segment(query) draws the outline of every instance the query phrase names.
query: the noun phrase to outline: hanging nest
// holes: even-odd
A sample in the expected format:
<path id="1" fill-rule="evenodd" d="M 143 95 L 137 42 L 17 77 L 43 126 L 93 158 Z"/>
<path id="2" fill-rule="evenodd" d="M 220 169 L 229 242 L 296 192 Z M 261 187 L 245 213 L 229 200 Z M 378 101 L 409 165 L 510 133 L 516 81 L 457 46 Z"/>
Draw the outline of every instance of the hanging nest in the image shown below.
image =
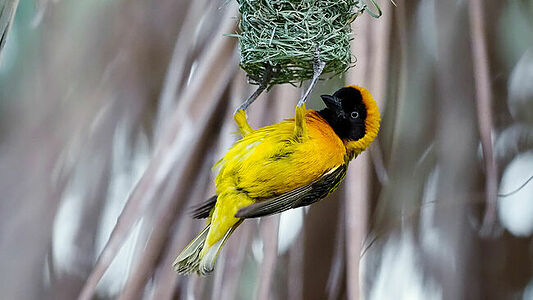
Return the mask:
<path id="1" fill-rule="evenodd" d="M 241 60 L 240 66 L 248 75 L 251 84 L 260 84 L 268 66 L 272 67 L 273 73 L 269 85 L 288 83 L 297 84 L 313 77 L 313 61 L 315 51 L 318 47 L 320 59 L 326 63 L 324 73 L 342 74 L 355 63 L 355 58 L 350 51 L 350 42 L 352 38 L 350 24 L 356 17 L 366 9 L 366 3 L 357 0 L 237 0 L 241 17 L 239 25 L 241 33 L 236 35 L 240 41 Z M 379 15 L 370 13 L 375 16 Z"/>

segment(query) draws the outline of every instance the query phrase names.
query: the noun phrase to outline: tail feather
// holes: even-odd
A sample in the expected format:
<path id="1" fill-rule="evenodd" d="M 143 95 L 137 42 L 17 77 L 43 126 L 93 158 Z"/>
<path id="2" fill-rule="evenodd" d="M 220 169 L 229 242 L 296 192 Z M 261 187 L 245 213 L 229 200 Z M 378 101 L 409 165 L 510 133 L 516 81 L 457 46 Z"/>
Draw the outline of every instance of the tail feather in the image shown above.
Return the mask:
<path id="1" fill-rule="evenodd" d="M 189 244 L 178 256 L 173 263 L 173 267 L 175 271 L 181 274 L 189 274 L 194 272 L 198 272 L 201 258 L 200 259 L 200 254 L 202 250 L 209 231 L 211 225 L 209 223 L 196 238 L 192 240 Z"/>
<path id="2" fill-rule="evenodd" d="M 215 207 L 218 196 L 216 195 L 215 195 L 210 198 L 199 205 L 197 206 L 192 207 L 191 214 L 193 218 L 198 219 L 207 218 L 211 215 L 210 214 L 214 207 Z"/>
<path id="3" fill-rule="evenodd" d="M 173 267 L 175 271 L 181 274 L 187 274 L 196 273 L 199 275 L 204 276 L 213 271 L 218 254 L 226 241 L 236 228 L 241 224 L 243 220 L 240 220 L 230 228 L 222 238 L 205 251 L 202 251 L 211 225 L 207 225 L 201 233 L 192 241 L 189 244 L 178 256 L 173 263 Z"/>
<path id="4" fill-rule="evenodd" d="M 203 276 L 213 271 L 214 269 L 215 263 L 219 253 L 222 247 L 233 232 L 242 222 L 244 220 L 239 220 L 236 224 L 231 227 L 226 233 L 223 238 L 218 241 L 212 246 L 208 249 L 202 257 L 199 264 L 199 274 Z"/>

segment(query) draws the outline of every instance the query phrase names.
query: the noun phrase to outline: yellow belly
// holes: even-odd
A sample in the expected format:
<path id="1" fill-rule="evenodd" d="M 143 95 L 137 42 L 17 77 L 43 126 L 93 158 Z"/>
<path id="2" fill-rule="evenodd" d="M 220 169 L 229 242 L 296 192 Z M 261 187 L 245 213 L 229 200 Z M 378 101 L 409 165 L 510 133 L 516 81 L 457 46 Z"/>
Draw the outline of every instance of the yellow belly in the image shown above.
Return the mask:
<path id="1" fill-rule="evenodd" d="M 255 202 L 282 194 L 312 182 L 331 169 L 343 163 L 346 152 L 344 145 L 328 124 L 313 111 L 309 110 L 306 115 L 308 138 L 301 140 L 294 140 L 294 122 L 291 120 L 255 130 L 236 143 L 217 164 L 219 172 L 215 181 L 218 198 L 211 220 L 211 228 L 205 246 L 210 246 L 223 237 L 227 230 L 239 220 L 233 216 L 238 210 Z"/>
<path id="2" fill-rule="evenodd" d="M 219 195 L 232 189 L 245 192 L 252 198 L 267 198 L 287 192 L 317 179 L 324 173 L 344 162 L 345 149 L 343 144 L 326 122 L 321 119 L 307 118 L 309 138 L 302 141 L 293 140 L 294 128 L 294 123 L 291 121 L 280 123 L 255 130 L 233 146 L 219 163 L 220 170 L 216 180 L 216 188 Z M 317 114 L 312 111 L 310 113 Z"/>

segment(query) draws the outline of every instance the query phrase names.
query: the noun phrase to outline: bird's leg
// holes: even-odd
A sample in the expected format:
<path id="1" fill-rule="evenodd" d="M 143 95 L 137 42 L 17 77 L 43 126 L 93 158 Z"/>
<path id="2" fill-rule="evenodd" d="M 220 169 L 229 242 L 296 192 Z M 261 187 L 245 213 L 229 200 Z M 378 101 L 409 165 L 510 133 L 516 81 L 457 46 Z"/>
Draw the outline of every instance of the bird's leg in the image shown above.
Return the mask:
<path id="1" fill-rule="evenodd" d="M 307 137 L 307 130 L 305 122 L 305 116 L 306 112 L 305 103 L 311 92 L 317 82 L 319 77 L 322 73 L 326 63 L 320 60 L 320 54 L 318 46 L 315 51 L 315 55 L 313 63 L 313 70 L 314 74 L 312 79 L 310 85 L 302 97 L 299 101 L 295 113 L 295 137 Z"/>
<path id="2" fill-rule="evenodd" d="M 258 97 L 267 87 L 272 77 L 272 67 L 268 63 L 265 68 L 265 73 L 262 81 L 254 93 L 239 106 L 234 113 L 234 119 L 238 127 L 242 137 L 247 135 L 252 132 L 253 132 L 253 128 L 249 124 L 247 121 L 246 110 Z"/>
<path id="3" fill-rule="evenodd" d="M 264 86 L 260 85 L 252 95 L 244 102 L 238 107 L 234 113 L 234 120 L 240 131 L 242 137 L 247 135 L 252 132 L 253 132 L 253 128 L 248 124 L 247 119 L 246 110 L 251 103 L 253 103 L 262 92 L 265 88 Z"/>

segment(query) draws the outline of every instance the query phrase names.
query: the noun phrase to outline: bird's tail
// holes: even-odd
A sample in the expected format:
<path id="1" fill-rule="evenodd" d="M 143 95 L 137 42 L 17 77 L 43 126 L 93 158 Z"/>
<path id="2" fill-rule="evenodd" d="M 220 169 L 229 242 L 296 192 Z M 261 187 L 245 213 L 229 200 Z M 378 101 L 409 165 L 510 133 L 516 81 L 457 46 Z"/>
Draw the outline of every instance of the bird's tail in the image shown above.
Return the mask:
<path id="1" fill-rule="evenodd" d="M 200 271 L 199 270 L 200 260 L 201 260 L 200 255 L 204 245 L 211 225 L 209 223 L 196 238 L 192 240 L 186 248 L 178 255 L 173 264 L 173 267 L 175 271 L 181 274 L 186 274 Z"/>
<path id="2" fill-rule="evenodd" d="M 206 226 L 198 236 L 190 242 L 188 246 L 180 253 L 173 263 L 173 267 L 175 271 L 181 274 L 187 274 L 196 273 L 199 275 L 204 276 L 213 271 L 218 254 L 228 238 L 243 220 L 241 220 L 231 227 L 221 239 L 204 251 L 203 250 L 208 233 L 211 226 L 210 224 Z"/>

